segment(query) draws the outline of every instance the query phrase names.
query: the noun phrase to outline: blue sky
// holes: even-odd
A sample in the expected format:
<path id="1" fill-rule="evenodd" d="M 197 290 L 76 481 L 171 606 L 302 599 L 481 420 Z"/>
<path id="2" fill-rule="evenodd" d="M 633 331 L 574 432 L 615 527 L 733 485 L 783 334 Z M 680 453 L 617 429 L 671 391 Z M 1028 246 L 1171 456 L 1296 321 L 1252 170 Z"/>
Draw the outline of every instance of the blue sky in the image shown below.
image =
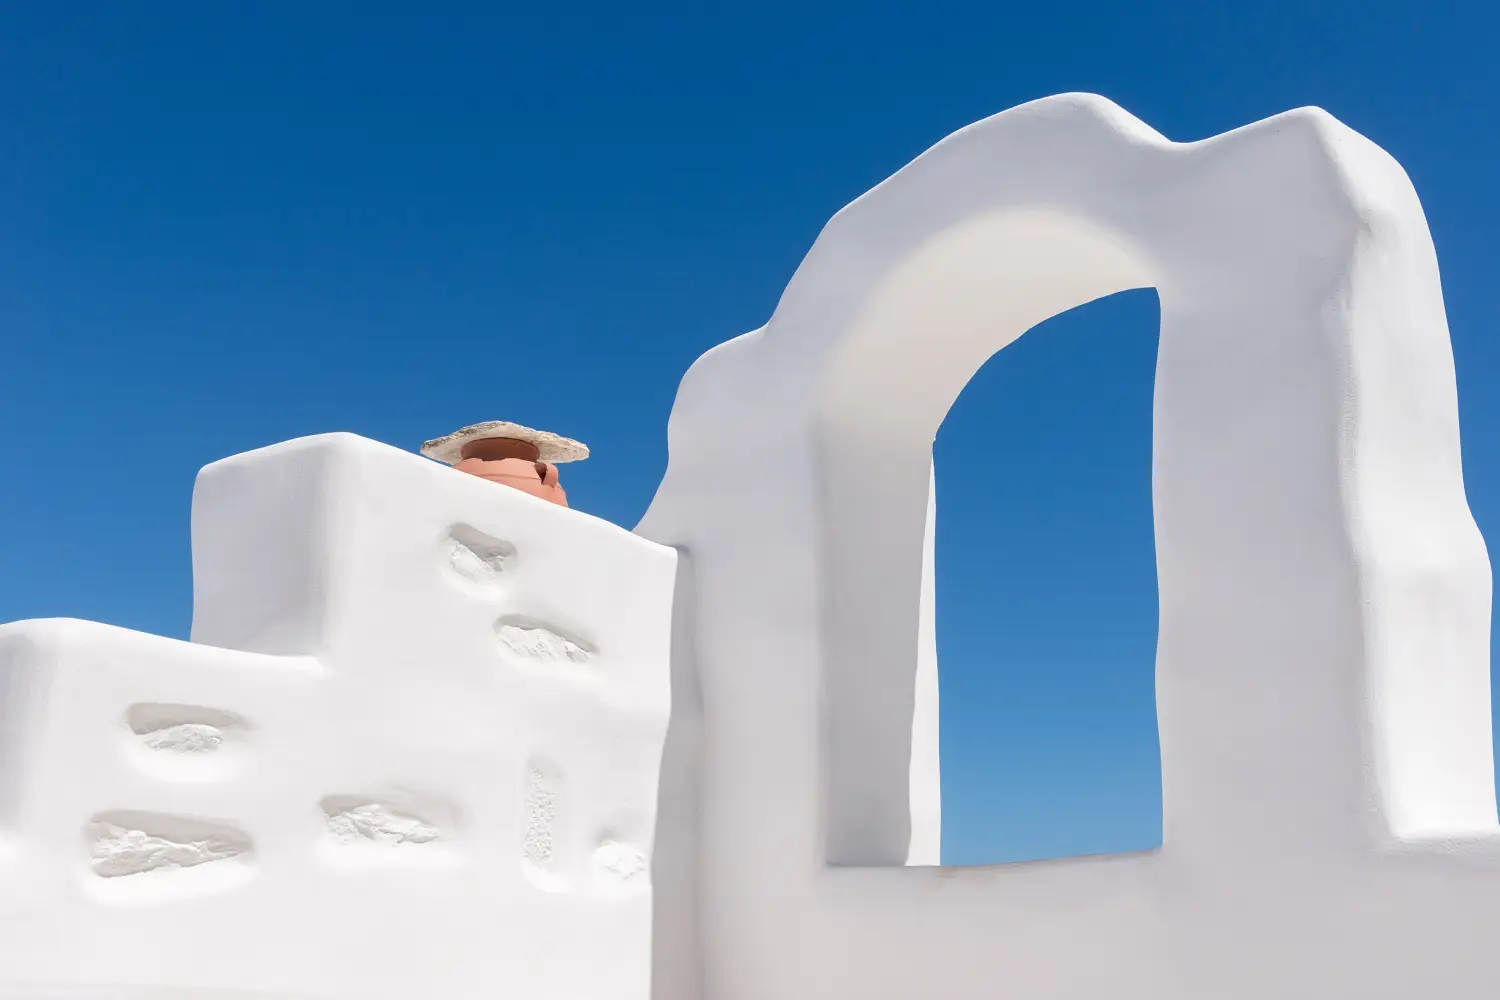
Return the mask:
<path id="1" fill-rule="evenodd" d="M 1298 105 L 1319 104 L 1394 153 L 1417 184 L 1438 247 L 1458 367 L 1470 505 L 1490 539 L 1500 538 L 1500 349 L 1495 342 L 1500 73 L 1490 47 L 1500 19 L 1488 3 L 1099 4 L 763 4 L 715 13 L 712 6 L 13 2 L 0 13 L 0 620 L 67 615 L 185 637 L 192 611 L 187 511 L 196 469 L 218 457 L 298 435 L 345 429 L 405 447 L 479 419 L 510 418 L 585 439 L 596 455 L 565 478 L 574 505 L 630 527 L 644 510 L 666 462 L 664 426 L 679 375 L 702 350 L 764 322 L 798 262 L 830 215 L 952 130 L 1025 100 L 1071 89 L 1105 93 L 1173 139 L 1197 139 Z M 1050 321 L 990 361 L 955 405 L 938 438 L 938 579 L 947 863 L 998 861 L 1150 846 L 1160 839 L 1160 795 L 1152 687 L 1156 605 L 1149 488 L 1151 382 L 1158 320 L 1153 292 L 1111 297 Z"/>

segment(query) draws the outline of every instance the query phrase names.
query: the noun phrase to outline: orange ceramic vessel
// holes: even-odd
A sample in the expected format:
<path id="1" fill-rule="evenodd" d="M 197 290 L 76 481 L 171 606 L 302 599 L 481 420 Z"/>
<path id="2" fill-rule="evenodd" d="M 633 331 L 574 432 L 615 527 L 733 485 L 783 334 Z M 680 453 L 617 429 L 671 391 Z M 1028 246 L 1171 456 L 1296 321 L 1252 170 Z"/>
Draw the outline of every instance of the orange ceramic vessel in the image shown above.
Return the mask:
<path id="1" fill-rule="evenodd" d="M 560 484 L 556 465 L 539 460 L 540 450 L 534 443 L 507 438 L 487 438 L 469 441 L 462 446 L 461 460 L 453 466 L 457 470 L 521 491 L 564 507 L 568 507 L 566 495 Z"/>

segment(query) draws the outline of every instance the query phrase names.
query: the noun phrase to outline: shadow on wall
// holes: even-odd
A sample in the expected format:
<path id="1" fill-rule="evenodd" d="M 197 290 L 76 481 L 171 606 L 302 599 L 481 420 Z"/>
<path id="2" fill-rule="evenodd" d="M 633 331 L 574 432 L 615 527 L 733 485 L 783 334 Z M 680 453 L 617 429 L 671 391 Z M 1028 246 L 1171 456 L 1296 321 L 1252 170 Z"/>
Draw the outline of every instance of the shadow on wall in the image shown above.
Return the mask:
<path id="1" fill-rule="evenodd" d="M 1153 682 L 1158 610 L 1151 499 L 1152 397 L 1159 323 L 1156 291 L 1146 288 L 1112 295 L 1049 319 L 992 357 L 969 383 L 944 420 L 934 446 L 938 504 L 936 550 L 943 801 L 943 864 L 970 865 L 1149 849 L 1162 843 L 1161 771 Z"/>

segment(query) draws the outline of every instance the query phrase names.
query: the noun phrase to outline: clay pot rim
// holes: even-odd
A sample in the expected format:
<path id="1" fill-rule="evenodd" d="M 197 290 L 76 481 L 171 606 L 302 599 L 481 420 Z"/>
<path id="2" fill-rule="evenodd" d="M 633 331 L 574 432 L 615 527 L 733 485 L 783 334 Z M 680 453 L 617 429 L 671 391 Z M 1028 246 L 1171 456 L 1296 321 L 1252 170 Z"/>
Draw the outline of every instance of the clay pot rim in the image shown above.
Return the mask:
<path id="1" fill-rule="evenodd" d="M 558 464 L 583 460 L 589 457 L 589 449 L 583 443 L 547 431 L 543 431 L 504 421 L 489 421 L 464 427 L 446 436 L 424 442 L 420 454 L 452 466 L 460 461 L 463 446 L 470 441 L 494 438 L 507 438 L 531 443 L 539 449 L 539 461 Z"/>

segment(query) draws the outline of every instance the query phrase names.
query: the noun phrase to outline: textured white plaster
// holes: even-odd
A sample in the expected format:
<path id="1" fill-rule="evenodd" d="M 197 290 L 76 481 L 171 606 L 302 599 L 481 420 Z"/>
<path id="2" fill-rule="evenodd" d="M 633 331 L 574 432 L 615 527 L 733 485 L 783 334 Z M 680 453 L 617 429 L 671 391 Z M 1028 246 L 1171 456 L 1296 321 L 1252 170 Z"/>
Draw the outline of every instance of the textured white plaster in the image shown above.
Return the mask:
<path id="1" fill-rule="evenodd" d="M 630 882 L 645 874 L 648 868 L 646 855 L 639 849 L 631 845 L 607 840 L 597 848 L 594 854 L 594 862 L 598 868 L 612 878 L 622 882 Z"/>
<path id="2" fill-rule="evenodd" d="M 592 652 L 579 643 L 543 626 L 501 621 L 496 627 L 496 632 L 502 644 L 511 651 L 525 657 L 540 659 L 563 660 L 580 663 L 590 660 L 593 656 Z"/>
<path id="3" fill-rule="evenodd" d="M 328 831 L 335 840 L 345 844 L 364 842 L 394 845 L 431 843 L 441 838 L 442 834 L 438 827 L 421 819 L 398 812 L 389 804 L 378 802 L 367 802 L 330 813 L 327 820 Z"/>
<path id="4" fill-rule="evenodd" d="M 498 581 L 506 566 L 515 556 L 514 546 L 500 539 L 494 538 L 468 526 L 459 526 L 454 528 L 448 541 L 450 566 L 460 576 L 476 583 L 493 583 Z"/>
<path id="5" fill-rule="evenodd" d="M 156 871 L 171 871 L 241 856 L 249 849 L 248 840 L 230 831 L 206 831 L 195 837 L 188 835 L 177 838 L 161 833 L 153 833 L 102 818 L 91 824 L 90 833 L 92 840 L 92 870 L 101 877 L 116 877 Z"/>
<path id="6" fill-rule="evenodd" d="M 130 706 L 126 714 L 126 722 L 135 735 L 140 746 L 165 758 L 202 758 L 217 757 L 227 744 L 242 739 L 248 727 L 246 720 L 232 713 L 201 706 L 143 703 Z"/>
<path id="7" fill-rule="evenodd" d="M 561 781 L 540 766 L 533 765 L 528 771 L 524 799 L 525 824 L 522 839 L 522 856 L 527 863 L 541 869 L 550 868 L 554 860 L 556 830 L 562 786 Z"/>
<path id="8" fill-rule="evenodd" d="M 198 723 L 183 723 L 142 734 L 141 742 L 151 749 L 179 753 L 207 753 L 218 749 L 224 742 L 223 732 L 216 726 Z"/>

